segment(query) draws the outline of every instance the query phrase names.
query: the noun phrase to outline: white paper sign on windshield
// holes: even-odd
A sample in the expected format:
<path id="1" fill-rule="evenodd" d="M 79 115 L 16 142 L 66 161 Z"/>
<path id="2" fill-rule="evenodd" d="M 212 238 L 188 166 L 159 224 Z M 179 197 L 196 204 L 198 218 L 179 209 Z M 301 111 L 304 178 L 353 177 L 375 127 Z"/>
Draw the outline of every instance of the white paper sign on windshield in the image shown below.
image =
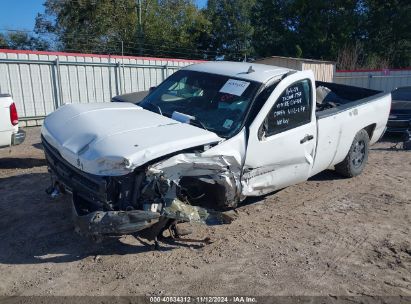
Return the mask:
<path id="1" fill-rule="evenodd" d="M 219 92 L 224 93 L 233 94 L 231 95 L 241 96 L 250 84 L 250 82 L 242 81 L 233 79 L 229 79 L 225 84 L 220 90 Z"/>

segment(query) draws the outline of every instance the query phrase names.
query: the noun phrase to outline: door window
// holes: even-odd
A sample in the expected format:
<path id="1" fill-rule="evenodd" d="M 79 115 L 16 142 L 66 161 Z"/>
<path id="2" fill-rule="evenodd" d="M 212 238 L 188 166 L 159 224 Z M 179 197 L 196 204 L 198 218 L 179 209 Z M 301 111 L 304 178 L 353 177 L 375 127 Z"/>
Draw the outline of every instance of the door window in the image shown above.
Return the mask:
<path id="1" fill-rule="evenodd" d="M 307 79 L 295 83 L 286 88 L 277 100 L 264 121 L 262 126 L 262 130 L 266 137 L 289 130 L 308 123 L 311 121 L 311 90 L 310 81 Z"/>

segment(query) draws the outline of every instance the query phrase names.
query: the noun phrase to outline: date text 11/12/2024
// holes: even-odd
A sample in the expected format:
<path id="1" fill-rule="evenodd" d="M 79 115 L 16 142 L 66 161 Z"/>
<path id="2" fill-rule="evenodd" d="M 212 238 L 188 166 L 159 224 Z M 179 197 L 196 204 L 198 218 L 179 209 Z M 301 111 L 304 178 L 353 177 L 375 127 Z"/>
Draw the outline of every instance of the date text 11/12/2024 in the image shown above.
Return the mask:
<path id="1" fill-rule="evenodd" d="M 149 303 L 257 303 L 256 297 L 244 296 L 229 296 L 231 297 L 223 296 L 194 296 L 196 297 L 188 296 L 153 296 L 149 298 Z"/>

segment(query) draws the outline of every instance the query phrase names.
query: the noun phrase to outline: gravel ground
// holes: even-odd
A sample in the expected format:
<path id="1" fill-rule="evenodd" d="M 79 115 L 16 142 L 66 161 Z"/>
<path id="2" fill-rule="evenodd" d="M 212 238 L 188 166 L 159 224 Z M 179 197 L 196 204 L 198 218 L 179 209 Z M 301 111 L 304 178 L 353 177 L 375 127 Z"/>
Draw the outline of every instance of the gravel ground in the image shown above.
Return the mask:
<path id="1" fill-rule="evenodd" d="M 332 171 L 323 172 L 306 182 L 258 199 L 248 200 L 238 209 L 238 218 L 230 225 L 210 227 L 192 225 L 194 232 L 185 242 L 171 242 L 163 245 L 161 251 L 152 251 L 152 245 L 130 236 L 94 244 L 76 234 L 73 229 L 68 196 L 52 200 L 43 191 L 50 183 L 39 138 L 40 128 L 29 128 L 24 145 L 0 150 L 0 295 L 265 295 L 373 295 L 411 295 L 411 198 L 411 152 L 390 150 L 391 142 L 381 142 L 372 147 L 365 173 L 353 179 L 342 179 Z M 211 238 L 212 244 L 201 243 L 206 236 Z"/>

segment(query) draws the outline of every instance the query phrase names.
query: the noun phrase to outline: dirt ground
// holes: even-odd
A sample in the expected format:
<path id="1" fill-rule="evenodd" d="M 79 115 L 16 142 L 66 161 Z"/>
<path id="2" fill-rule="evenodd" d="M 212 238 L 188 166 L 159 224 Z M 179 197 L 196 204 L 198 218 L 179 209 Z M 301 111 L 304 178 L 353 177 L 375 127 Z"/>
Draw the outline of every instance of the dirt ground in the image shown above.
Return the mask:
<path id="1" fill-rule="evenodd" d="M 246 201 L 238 210 L 238 217 L 231 225 L 208 227 L 193 224 L 194 233 L 189 238 L 194 242 L 172 242 L 162 245 L 161 251 L 153 251 L 153 246 L 131 236 L 95 244 L 77 235 L 73 230 L 68 196 L 50 199 L 43 190 L 50 184 L 39 138 L 40 128 L 29 128 L 24 145 L 0 151 L 0 295 L 260 295 L 411 295 L 411 152 L 390 150 L 391 142 L 381 142 L 372 147 L 365 173 L 353 179 L 342 179 L 332 171 L 323 172 L 302 184 L 290 187 L 266 197 Z M 206 237 L 211 237 L 212 244 L 197 242 Z"/>

